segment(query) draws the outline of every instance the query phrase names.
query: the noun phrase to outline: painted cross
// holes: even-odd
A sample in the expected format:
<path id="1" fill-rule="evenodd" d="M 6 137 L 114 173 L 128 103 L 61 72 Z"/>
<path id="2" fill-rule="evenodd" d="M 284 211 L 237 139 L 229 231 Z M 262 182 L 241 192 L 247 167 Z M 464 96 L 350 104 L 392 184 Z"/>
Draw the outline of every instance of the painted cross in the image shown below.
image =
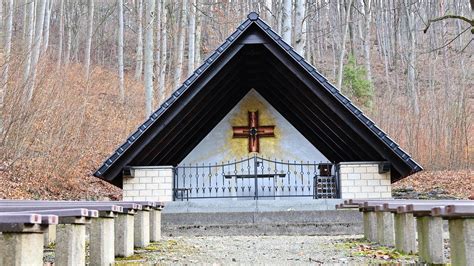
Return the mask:
<path id="1" fill-rule="evenodd" d="M 252 112 L 248 111 L 248 126 L 233 126 L 233 138 L 248 138 L 248 148 L 249 152 L 259 152 L 259 138 L 264 137 L 275 137 L 274 131 L 275 125 L 263 126 L 259 126 L 258 111 Z"/>

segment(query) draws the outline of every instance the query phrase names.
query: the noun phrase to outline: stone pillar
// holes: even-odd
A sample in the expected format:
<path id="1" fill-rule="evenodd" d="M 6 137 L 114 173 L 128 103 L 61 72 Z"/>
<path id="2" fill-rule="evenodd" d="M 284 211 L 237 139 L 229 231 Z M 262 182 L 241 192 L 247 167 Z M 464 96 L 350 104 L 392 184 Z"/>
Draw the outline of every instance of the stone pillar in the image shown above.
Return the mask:
<path id="1" fill-rule="evenodd" d="M 394 221 L 393 214 L 389 212 L 376 212 L 377 222 L 376 221 L 377 227 L 377 242 L 382 245 L 389 246 L 393 246 L 395 245 L 394 234 Z"/>
<path id="2" fill-rule="evenodd" d="M 45 232 L 44 233 L 44 243 L 45 247 L 48 247 L 56 242 L 56 226 L 58 225 L 49 225 Z"/>
<path id="3" fill-rule="evenodd" d="M 104 265 L 110 265 L 114 263 L 114 257 L 115 253 L 114 248 L 114 218 L 104 217 L 92 219 L 90 234 L 90 266 L 95 265 L 99 266 Z"/>
<path id="4" fill-rule="evenodd" d="M 43 255 L 44 237 L 42 233 L 2 233 L 0 236 L 0 266 L 43 265 Z"/>
<path id="5" fill-rule="evenodd" d="M 135 213 L 134 220 L 134 246 L 138 248 L 143 248 L 149 245 L 150 241 L 150 214 L 149 216 L 150 211 L 146 210 L 139 210 L 136 215 Z"/>
<path id="6" fill-rule="evenodd" d="M 420 257 L 424 262 L 432 264 L 444 264 L 443 243 L 443 222 L 441 217 L 422 216 L 417 218 L 418 245 L 418 253 Z"/>
<path id="7" fill-rule="evenodd" d="M 134 254 L 134 215 L 130 214 L 123 213 L 119 213 L 117 218 L 115 218 L 115 256 L 120 257 L 126 257 L 130 256 Z"/>
<path id="8" fill-rule="evenodd" d="M 123 182 L 123 201 L 159 201 L 164 202 L 173 200 L 173 182 L 174 174 L 172 166 L 140 166 L 131 168 L 132 177 L 124 177 Z"/>
<path id="9" fill-rule="evenodd" d="M 383 173 L 379 173 L 379 162 L 341 162 L 339 165 L 339 169 L 341 192 L 341 198 L 346 199 L 389 198 L 391 198 L 391 185 L 390 172 Z"/>
<path id="10" fill-rule="evenodd" d="M 85 224 L 61 224 L 57 226 L 57 240 L 55 252 L 55 264 L 58 265 L 72 266 L 75 265 L 85 265 L 86 251 L 86 228 Z"/>
<path id="11" fill-rule="evenodd" d="M 464 219 L 455 219 L 449 220 L 449 232 L 451 252 L 451 265 L 474 265 L 474 218 L 466 218 Z"/>
<path id="12" fill-rule="evenodd" d="M 156 209 L 152 209 L 150 212 L 150 241 L 155 242 L 160 240 L 161 238 L 161 210 Z"/>
<path id="13" fill-rule="evenodd" d="M 396 249 L 404 253 L 409 254 L 414 254 L 416 251 L 416 234 L 415 219 L 412 213 L 394 213 L 395 229 L 395 245 Z"/>
<path id="14" fill-rule="evenodd" d="M 377 240 L 377 224 L 376 213 L 374 212 L 363 212 L 364 232 L 364 237 L 371 242 L 376 242 Z"/>

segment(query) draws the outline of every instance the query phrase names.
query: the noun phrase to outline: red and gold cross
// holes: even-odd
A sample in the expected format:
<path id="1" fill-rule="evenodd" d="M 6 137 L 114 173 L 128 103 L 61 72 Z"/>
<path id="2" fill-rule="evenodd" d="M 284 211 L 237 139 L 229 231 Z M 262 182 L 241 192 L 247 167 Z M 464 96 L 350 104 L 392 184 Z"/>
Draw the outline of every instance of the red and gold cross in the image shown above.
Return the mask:
<path id="1" fill-rule="evenodd" d="M 259 138 L 264 137 L 275 137 L 274 131 L 275 125 L 263 126 L 259 126 L 258 111 L 252 112 L 248 111 L 248 126 L 233 126 L 233 138 L 248 138 L 248 146 L 249 152 L 259 152 Z"/>

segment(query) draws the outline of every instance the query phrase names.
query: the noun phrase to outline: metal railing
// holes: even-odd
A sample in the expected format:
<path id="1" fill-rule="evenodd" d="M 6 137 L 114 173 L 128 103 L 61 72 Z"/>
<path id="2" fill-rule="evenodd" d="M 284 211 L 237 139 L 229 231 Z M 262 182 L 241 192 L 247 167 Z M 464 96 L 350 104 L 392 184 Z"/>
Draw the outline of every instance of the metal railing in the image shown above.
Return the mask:
<path id="1" fill-rule="evenodd" d="M 182 200 L 214 198 L 238 198 L 257 199 L 262 198 L 273 199 L 293 197 L 307 197 L 316 199 L 323 198 L 340 198 L 338 170 L 333 163 L 300 162 L 280 161 L 254 156 L 248 158 L 220 164 L 180 165 L 174 168 L 174 183 L 173 192 L 174 200 Z"/>

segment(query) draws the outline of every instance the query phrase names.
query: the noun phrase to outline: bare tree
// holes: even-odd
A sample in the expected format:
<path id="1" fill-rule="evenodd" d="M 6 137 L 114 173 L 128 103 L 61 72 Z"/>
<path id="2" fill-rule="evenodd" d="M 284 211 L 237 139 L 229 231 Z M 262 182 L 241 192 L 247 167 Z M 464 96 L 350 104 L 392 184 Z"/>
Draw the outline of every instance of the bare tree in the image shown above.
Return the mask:
<path id="1" fill-rule="evenodd" d="M 32 70 L 30 84 L 28 87 L 27 102 L 31 101 L 34 93 L 35 87 L 36 77 L 39 59 L 41 52 L 41 48 L 43 33 L 44 20 L 45 16 L 45 12 L 47 1 L 43 0 L 39 2 L 40 6 L 37 7 L 40 8 L 36 10 L 35 34 L 33 50 L 32 61 L 31 72 Z"/>
<path id="2" fill-rule="evenodd" d="M 72 8 L 68 8 L 66 9 L 65 10 L 66 18 L 67 38 L 67 45 L 65 58 L 64 60 L 66 65 L 68 65 L 70 61 L 72 48 L 72 34 L 73 36 L 72 27 L 71 16 L 70 9 Z M 68 7 L 69 7 L 70 3 L 70 0 L 65 0 L 66 2 L 65 6 Z"/>
<path id="3" fill-rule="evenodd" d="M 167 30 L 167 19 L 168 15 L 167 2 L 166 0 L 158 0 L 162 2 L 162 16 L 161 39 L 160 60 L 161 64 L 159 78 L 159 85 L 158 94 L 159 92 L 158 98 L 159 104 L 163 101 L 165 97 L 166 85 L 165 80 L 166 82 L 166 68 L 168 63 L 167 56 L 167 41 L 168 37 Z"/>
<path id="4" fill-rule="evenodd" d="M 196 19 L 196 0 L 191 0 L 189 9 L 189 13 L 188 34 L 188 76 L 190 76 L 194 70 L 195 66 L 195 41 Z"/>
<path id="5" fill-rule="evenodd" d="M 52 9 L 54 2 L 54 0 L 47 0 L 46 9 L 45 19 L 44 36 L 43 53 L 46 53 L 48 49 L 49 43 L 50 28 L 51 14 Z"/>
<path id="6" fill-rule="evenodd" d="M 365 66 L 367 75 L 367 79 L 371 84 L 372 82 L 371 62 L 370 59 L 370 46 L 371 48 L 370 42 L 371 30 L 372 10 L 372 5 L 371 0 L 363 0 L 364 7 L 365 25 L 365 32 L 363 41 L 365 58 Z"/>
<path id="7" fill-rule="evenodd" d="M 155 14 L 155 0 L 146 0 L 146 4 L 145 11 L 146 9 L 145 24 L 145 47 L 144 52 L 145 56 L 144 69 L 144 74 L 146 102 L 146 116 L 148 116 L 152 113 L 153 109 L 153 65 L 154 61 L 153 52 L 154 47 L 153 42 L 153 29 Z"/>
<path id="8" fill-rule="evenodd" d="M 5 62 L 3 67 L 3 71 L 2 84 L 0 84 L 0 139 L 3 139 L 4 125 L 3 127 L 4 121 L 4 100 L 8 87 L 9 72 L 11 56 L 12 37 L 13 27 L 13 14 L 14 4 L 13 0 L 9 0 L 7 8 L 8 8 L 8 13 L 6 25 L 5 53 Z"/>
<path id="9" fill-rule="evenodd" d="M 87 28 L 86 46 L 85 55 L 85 62 L 86 78 L 89 79 L 90 75 L 91 54 L 92 41 L 93 31 L 93 26 L 94 6 L 94 0 L 88 0 L 88 7 Z"/>
<path id="10" fill-rule="evenodd" d="M 289 44 L 293 43 L 292 42 L 292 11 L 292 1 L 290 0 L 282 0 L 282 29 L 281 31 L 283 40 Z"/>
<path id="11" fill-rule="evenodd" d="M 28 25 L 27 42 L 26 46 L 27 46 L 26 52 L 25 67 L 23 74 L 23 83 L 26 85 L 30 77 L 32 58 L 33 42 L 35 26 L 35 2 L 32 1 L 28 3 L 29 14 L 28 17 Z M 26 95 L 28 95 L 28 91 L 27 89 Z"/>
<path id="12" fill-rule="evenodd" d="M 188 0 L 183 0 L 182 3 L 182 8 L 180 14 L 179 31 L 177 48 L 176 49 L 177 56 L 177 60 L 174 72 L 173 83 L 173 89 L 177 88 L 178 87 L 181 80 L 182 73 L 183 69 L 184 54 L 185 38 L 186 30 L 185 32 L 186 18 L 187 6 Z"/>
<path id="13" fill-rule="evenodd" d="M 406 8 L 404 8 L 406 21 L 408 46 L 407 53 L 407 89 L 410 96 L 410 104 L 413 112 L 417 115 L 419 114 L 418 95 L 416 87 L 416 38 L 415 34 L 416 30 L 415 19 L 415 11 L 413 10 L 415 4 L 408 0 L 408 3 L 404 3 Z"/>
<path id="14" fill-rule="evenodd" d="M 304 31 L 302 30 L 306 28 L 305 9 L 305 4 L 303 0 L 296 0 L 295 5 L 295 23 L 294 27 L 295 33 L 295 38 L 294 47 L 296 51 L 297 52 L 301 55 L 304 55 L 304 51 L 306 42 L 306 35 L 302 32 Z"/>
<path id="15" fill-rule="evenodd" d="M 155 88 L 156 93 L 155 97 L 158 103 L 159 101 L 159 88 L 160 86 L 159 81 L 160 83 L 159 77 L 162 65 L 161 62 L 161 28 L 162 2 L 161 0 L 157 0 L 156 3 L 155 29 L 154 29 L 156 33 L 155 50 L 155 67 L 154 71 L 155 71 L 154 77 L 156 81 Z"/>
<path id="16" fill-rule="evenodd" d="M 337 86 L 338 88 L 342 88 L 343 69 L 345 52 L 346 41 L 348 33 L 350 16 L 352 4 L 352 0 L 345 0 L 348 1 L 346 16 L 345 20 L 343 33 L 341 43 L 341 47 L 338 60 L 338 69 Z"/>
<path id="17" fill-rule="evenodd" d="M 64 32 L 64 1 L 66 0 L 60 0 L 60 4 L 59 25 L 59 35 L 58 48 L 57 53 L 58 51 L 57 60 L 57 70 L 59 71 L 61 67 L 62 59 L 63 46 Z"/>
<path id="18" fill-rule="evenodd" d="M 142 21 L 143 15 L 143 0 L 137 0 L 138 9 L 137 18 L 137 40 L 136 57 L 135 78 L 136 80 L 140 80 L 142 75 L 143 69 L 143 25 Z"/>
<path id="19" fill-rule="evenodd" d="M 194 65 L 195 67 L 201 64 L 201 32 L 202 30 L 201 25 L 202 21 L 201 16 L 201 7 L 200 2 L 203 0 L 196 0 L 195 4 L 196 6 L 196 28 L 195 33 L 196 31 L 195 38 L 195 50 L 194 59 L 195 57 Z"/>
<path id="20" fill-rule="evenodd" d="M 123 9 L 123 0 L 117 0 L 118 8 L 118 23 L 119 27 L 118 34 L 118 67 L 119 83 L 119 87 L 120 99 L 122 103 L 125 102 L 125 98 L 124 77 L 124 55 L 123 51 L 124 43 L 124 30 Z"/>

